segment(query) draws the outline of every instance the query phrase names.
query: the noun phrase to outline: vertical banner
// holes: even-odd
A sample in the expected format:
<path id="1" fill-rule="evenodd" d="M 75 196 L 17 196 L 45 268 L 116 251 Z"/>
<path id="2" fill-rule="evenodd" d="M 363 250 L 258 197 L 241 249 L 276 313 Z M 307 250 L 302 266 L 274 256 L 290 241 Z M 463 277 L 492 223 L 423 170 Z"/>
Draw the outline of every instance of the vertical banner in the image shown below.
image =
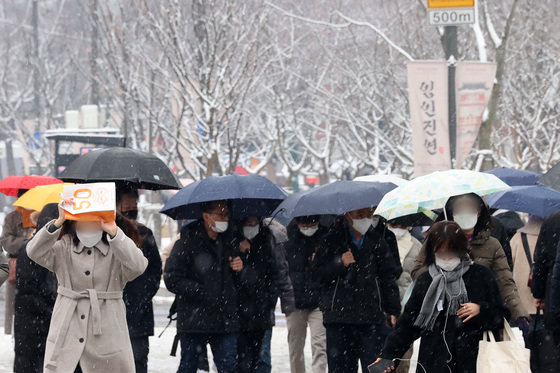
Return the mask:
<path id="1" fill-rule="evenodd" d="M 467 62 L 458 62 L 456 69 L 456 96 L 457 118 L 456 156 L 457 158 L 456 164 L 458 168 L 461 168 L 465 159 L 471 150 L 476 139 L 483 119 L 484 112 L 488 104 L 494 83 L 497 65 L 493 63 Z"/>
<path id="2" fill-rule="evenodd" d="M 438 170 L 446 170 L 451 167 L 450 156 L 448 118 L 448 66 L 446 61 L 412 61 L 407 64 L 409 99 L 414 157 L 414 172 L 415 178 Z"/>

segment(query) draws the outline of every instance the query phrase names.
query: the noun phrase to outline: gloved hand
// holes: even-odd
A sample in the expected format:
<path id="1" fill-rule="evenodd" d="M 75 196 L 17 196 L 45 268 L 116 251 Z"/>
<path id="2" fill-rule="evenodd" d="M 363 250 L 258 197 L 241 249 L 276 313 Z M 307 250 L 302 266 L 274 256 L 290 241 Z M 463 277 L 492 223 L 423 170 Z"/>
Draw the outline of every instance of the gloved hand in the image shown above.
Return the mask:
<path id="1" fill-rule="evenodd" d="M 530 322 L 528 318 L 524 317 L 519 317 L 516 321 L 516 323 L 519 328 L 522 332 L 524 338 L 526 338 L 529 332 L 530 328 Z"/>

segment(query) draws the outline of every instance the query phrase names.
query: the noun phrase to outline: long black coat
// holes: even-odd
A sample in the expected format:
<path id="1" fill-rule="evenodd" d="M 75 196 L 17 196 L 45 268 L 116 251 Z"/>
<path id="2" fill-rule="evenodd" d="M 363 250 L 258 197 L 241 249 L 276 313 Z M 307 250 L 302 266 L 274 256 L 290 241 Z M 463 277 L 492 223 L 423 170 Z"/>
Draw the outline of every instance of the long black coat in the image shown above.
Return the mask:
<path id="1" fill-rule="evenodd" d="M 557 247 L 560 241 L 560 211 L 549 216 L 542 225 L 536 245 L 534 255 L 534 263 L 531 284 L 531 288 L 533 295 L 536 299 L 545 299 L 545 320 L 548 327 L 555 330 L 555 333 L 560 341 L 560 323 L 558 319 L 548 311 L 549 300 L 550 282 L 552 275 L 552 271 L 555 260 Z"/>
<path id="2" fill-rule="evenodd" d="M 240 325 L 242 331 L 247 331 L 266 330 L 272 327 L 273 323 L 270 316 L 276 305 L 279 293 L 278 283 L 279 281 L 279 274 L 278 267 L 273 252 L 276 245 L 275 239 L 269 228 L 265 226 L 261 226 L 259 234 L 250 241 L 251 250 L 241 255 L 244 264 L 244 268 L 239 277 L 239 289 L 238 294 Z"/>
<path id="3" fill-rule="evenodd" d="M 123 298 L 126 308 L 126 314 L 129 333 L 131 337 L 141 337 L 154 335 L 154 319 L 152 299 L 158 291 L 160 284 L 162 270 L 162 266 L 158 248 L 155 239 L 151 230 L 142 224 L 136 224 L 142 237 L 142 245 L 141 249 L 144 255 L 148 260 L 148 265 L 145 272 L 134 280 L 128 283 L 123 290 Z"/>
<path id="4" fill-rule="evenodd" d="M 24 246 L 19 252 L 16 270 L 17 281 L 16 286 L 14 322 L 15 350 L 14 371 L 20 373 L 42 372 L 46 341 L 53 309 L 57 294 L 57 285 L 56 274 L 37 264 L 28 257 Z"/>
<path id="5" fill-rule="evenodd" d="M 324 238 L 323 246 L 317 253 L 314 263 L 314 274 L 321 283 L 321 298 L 320 305 L 323 315 L 325 324 L 332 324 L 337 323 L 365 325 L 380 324 L 385 321 L 384 312 L 391 315 L 400 315 L 400 304 L 399 291 L 396 281 L 394 269 L 394 261 L 385 240 L 372 226 L 365 235 L 362 247 L 359 251 L 350 237 L 350 231 L 346 221 L 339 221 Z M 342 261 L 342 256 L 350 247 L 356 262 L 346 268 Z"/>
<path id="6" fill-rule="evenodd" d="M 228 258 L 237 255 L 238 251 L 235 244 L 227 238 L 230 232 L 219 234 L 216 241 L 209 238 L 202 221 L 197 221 L 183 227 L 179 240 L 175 244 L 166 263 L 164 271 L 164 279 L 167 289 L 176 294 L 177 308 L 177 332 L 196 333 L 235 333 L 239 331 L 238 296 L 238 287 L 239 275 L 231 270 Z"/>
<path id="7" fill-rule="evenodd" d="M 433 279 L 428 272 L 423 273 L 418 279 L 402 314 L 397 323 L 396 327 L 387 339 L 381 356 L 386 359 L 401 358 L 416 339 L 422 337 L 418 361 L 428 373 L 449 373 L 446 365 L 449 355 L 445 343 L 449 346 L 453 359 L 450 365 L 453 373 L 475 373 L 478 353 L 478 345 L 485 330 L 498 330 L 503 328 L 504 317 L 509 319 L 509 312 L 501 298 L 496 280 L 492 272 L 487 268 L 481 265 L 473 264 L 463 277 L 470 302 L 476 303 L 481 306 L 480 314 L 466 323 L 462 323 L 458 316 L 449 316 L 445 333 L 445 342 L 442 336 L 446 320 L 445 312 L 440 312 L 432 331 L 423 330 L 413 325 L 420 311 L 426 293 Z M 416 372 L 424 372 L 419 364 Z"/>
<path id="8" fill-rule="evenodd" d="M 288 241 L 285 243 L 286 257 L 288 263 L 289 273 L 294 293 L 296 309 L 305 310 L 312 310 L 318 308 L 320 295 L 319 290 L 320 284 L 312 278 L 312 260 L 313 254 L 317 252 L 323 243 L 323 239 L 328 230 L 323 226 L 319 226 L 319 230 L 312 236 L 308 237 L 302 234 L 296 224 L 293 223 L 288 226 Z"/>

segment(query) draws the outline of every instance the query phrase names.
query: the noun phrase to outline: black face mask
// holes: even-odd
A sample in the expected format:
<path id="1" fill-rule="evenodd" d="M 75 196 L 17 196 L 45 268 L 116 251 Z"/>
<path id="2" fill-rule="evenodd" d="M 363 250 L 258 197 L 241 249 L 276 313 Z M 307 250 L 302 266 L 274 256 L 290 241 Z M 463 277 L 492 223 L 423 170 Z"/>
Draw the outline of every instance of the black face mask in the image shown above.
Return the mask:
<path id="1" fill-rule="evenodd" d="M 121 214 L 127 218 L 133 220 L 137 220 L 138 214 L 138 210 L 130 210 L 126 211 L 122 211 Z"/>

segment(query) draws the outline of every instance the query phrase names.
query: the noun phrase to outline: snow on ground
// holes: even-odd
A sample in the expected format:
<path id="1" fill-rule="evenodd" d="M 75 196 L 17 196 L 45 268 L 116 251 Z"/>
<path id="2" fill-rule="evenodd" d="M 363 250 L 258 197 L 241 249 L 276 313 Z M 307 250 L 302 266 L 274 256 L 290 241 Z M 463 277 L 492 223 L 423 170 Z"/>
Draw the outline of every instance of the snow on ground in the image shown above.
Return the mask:
<path id="1" fill-rule="evenodd" d="M 177 357 L 169 356 L 175 332 L 175 328 L 168 328 L 161 338 L 157 337 L 164 327 L 156 327 L 156 336 L 150 338 L 149 373 L 168 373 L 175 372 L 179 363 L 180 348 L 177 353 Z M 284 373 L 289 371 L 289 364 L 287 340 L 287 330 L 285 326 L 276 326 L 273 331 L 272 354 L 272 372 Z M 4 334 L 3 326 L 0 330 L 0 350 L 4 352 L 0 356 L 0 373 L 12 372 L 13 362 L 13 340 L 12 336 Z M 306 347 L 306 363 L 310 372 L 311 355 L 309 342 Z"/>
<path id="2" fill-rule="evenodd" d="M 173 299 L 163 286 L 153 300 L 154 306 L 154 312 L 156 328 L 154 337 L 150 337 L 149 373 L 170 373 L 175 372 L 179 364 L 180 346 L 176 358 L 169 355 L 176 331 L 174 323 L 167 329 L 161 338 L 157 338 L 167 324 L 167 320 L 166 316 Z M 289 372 L 289 361 L 287 339 L 287 330 L 285 324 L 285 318 L 277 308 L 276 314 L 277 326 L 273 329 L 272 350 L 272 372 L 282 373 Z M 4 291 L 3 286 L 0 292 L 0 326 L 0 351 L 4 352 L 0 356 L 0 373 L 7 373 L 13 371 L 13 336 L 4 334 L 4 303 L 3 299 Z M 308 337 L 306 348 L 306 360 L 307 370 L 311 372 L 311 351 Z M 210 360 L 211 358 L 211 352 L 209 351 Z"/>

